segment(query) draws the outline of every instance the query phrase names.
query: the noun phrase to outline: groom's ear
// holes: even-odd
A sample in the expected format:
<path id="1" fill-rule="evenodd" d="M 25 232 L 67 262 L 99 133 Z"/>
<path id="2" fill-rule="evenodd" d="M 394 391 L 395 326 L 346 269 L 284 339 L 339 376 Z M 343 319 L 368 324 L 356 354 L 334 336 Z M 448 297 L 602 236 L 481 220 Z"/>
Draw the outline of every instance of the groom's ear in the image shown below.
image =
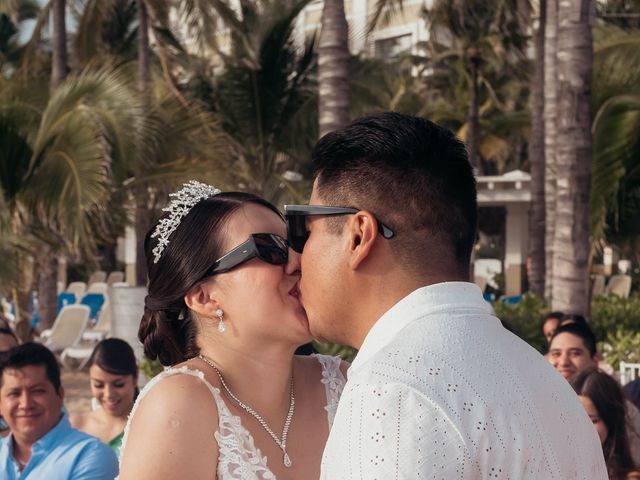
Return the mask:
<path id="1" fill-rule="evenodd" d="M 350 268 L 354 270 L 358 269 L 371 253 L 376 241 L 378 240 L 378 224 L 374 215 L 370 211 L 362 210 L 349 217 L 345 229 L 348 231 L 349 239 Z"/>

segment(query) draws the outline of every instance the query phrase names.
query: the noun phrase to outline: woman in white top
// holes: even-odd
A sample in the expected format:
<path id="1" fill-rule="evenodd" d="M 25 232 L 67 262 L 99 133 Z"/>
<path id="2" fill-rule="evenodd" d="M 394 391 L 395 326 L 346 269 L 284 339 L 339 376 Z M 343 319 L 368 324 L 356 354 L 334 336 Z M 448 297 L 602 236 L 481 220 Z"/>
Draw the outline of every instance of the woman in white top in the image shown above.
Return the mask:
<path id="1" fill-rule="evenodd" d="M 307 319 L 299 300 L 299 271 L 292 269 L 289 257 L 297 254 L 288 248 L 285 223 L 279 211 L 268 202 L 246 193 L 222 193 L 209 186 L 192 181 L 176 194 L 163 216 L 145 238 L 149 282 L 145 310 L 138 334 L 148 356 L 172 367 L 153 379 L 139 395 L 126 429 L 122 449 L 120 480 L 202 479 L 319 479 L 321 457 L 344 381 L 340 360 L 332 357 L 294 357 L 294 350 L 311 339 Z"/>

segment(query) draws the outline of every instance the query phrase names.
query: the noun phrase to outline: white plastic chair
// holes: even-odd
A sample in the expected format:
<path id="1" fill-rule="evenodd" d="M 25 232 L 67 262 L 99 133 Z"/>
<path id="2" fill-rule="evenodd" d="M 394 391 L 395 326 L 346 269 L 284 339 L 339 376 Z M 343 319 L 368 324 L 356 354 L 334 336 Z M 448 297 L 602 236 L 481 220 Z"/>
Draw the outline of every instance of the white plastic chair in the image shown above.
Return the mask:
<path id="1" fill-rule="evenodd" d="M 66 306 L 62 308 L 49 332 L 45 331 L 40 337 L 44 341 L 43 344 L 54 352 L 58 352 L 70 346 L 77 344 L 80 340 L 89 320 L 90 310 L 89 306 L 76 304 Z"/>
<path id="2" fill-rule="evenodd" d="M 605 288 L 605 294 L 613 294 L 618 296 L 622 298 L 628 298 L 630 293 L 632 280 L 630 275 L 613 275 L 609 280 Z"/>
<path id="3" fill-rule="evenodd" d="M 487 284 L 494 288 L 499 288 L 494 278 L 496 274 L 502 273 L 502 261 L 498 259 L 476 259 L 474 262 L 474 282 L 479 283 L 477 277 L 481 277 L 484 278 Z"/>
<path id="4" fill-rule="evenodd" d="M 84 282 L 71 282 L 65 291 L 71 293 L 75 294 L 77 301 L 83 296 L 86 290 L 86 283 Z"/>
<path id="5" fill-rule="evenodd" d="M 107 285 L 112 287 L 114 283 L 123 282 L 125 278 L 124 272 L 120 271 L 113 271 L 111 272 L 110 272 L 106 280 Z"/>
<path id="6" fill-rule="evenodd" d="M 82 341 L 94 342 L 98 342 L 109 336 L 110 332 L 111 323 L 110 308 L 108 300 L 107 298 L 102 306 L 95 326 L 86 330 L 85 331 L 82 336 Z"/>
<path id="7" fill-rule="evenodd" d="M 103 282 L 95 282 L 91 284 L 90 284 L 86 292 L 84 293 L 100 293 L 98 294 L 106 295 L 108 287 L 107 283 Z"/>
<path id="8" fill-rule="evenodd" d="M 605 294 L 605 276 L 601 274 L 594 275 L 592 290 L 592 296 L 601 295 Z"/>
<path id="9" fill-rule="evenodd" d="M 620 382 L 623 386 L 639 377 L 640 377 L 640 363 L 629 363 L 621 361 L 619 366 L 620 378 Z"/>
<path id="10" fill-rule="evenodd" d="M 90 286 L 95 283 L 100 282 L 105 282 L 107 277 L 107 275 L 105 271 L 96 271 L 91 274 L 87 283 Z"/>
<path id="11" fill-rule="evenodd" d="M 81 370 L 86 365 L 90 358 L 95 347 L 92 345 L 90 346 L 71 346 L 64 349 L 61 354 L 60 359 L 63 366 L 67 369 L 72 370 L 76 369 Z"/>

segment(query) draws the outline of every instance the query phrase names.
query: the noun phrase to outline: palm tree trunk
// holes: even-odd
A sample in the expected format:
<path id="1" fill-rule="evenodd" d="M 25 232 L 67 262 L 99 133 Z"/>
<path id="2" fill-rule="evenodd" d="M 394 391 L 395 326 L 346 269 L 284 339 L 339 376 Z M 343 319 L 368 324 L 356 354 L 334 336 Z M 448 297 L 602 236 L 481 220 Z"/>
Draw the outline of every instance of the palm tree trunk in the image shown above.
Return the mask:
<path id="1" fill-rule="evenodd" d="M 68 72 L 67 62 L 66 17 L 66 0 L 53 0 L 52 4 L 53 16 L 52 49 L 52 62 L 51 85 L 52 90 L 56 88 L 62 83 Z"/>
<path id="2" fill-rule="evenodd" d="M 564 0 L 558 4 L 558 134 L 562 141 L 557 143 L 557 206 L 554 248 L 554 261 L 552 303 L 552 309 L 589 315 L 589 283 L 588 270 L 589 248 L 589 205 L 592 149 L 591 132 L 591 92 L 593 53 L 591 26 L 591 0 Z"/>
<path id="3" fill-rule="evenodd" d="M 478 71 L 480 63 L 480 58 L 477 49 L 472 47 L 467 50 L 467 58 L 470 70 L 472 83 L 471 94 L 471 99 L 468 117 L 468 127 L 466 139 L 467 147 L 469 154 L 469 160 L 473 168 L 480 170 L 479 131 L 479 105 L 478 82 Z"/>
<path id="4" fill-rule="evenodd" d="M 37 264 L 38 309 L 40 316 L 40 329 L 46 329 L 51 327 L 55 319 L 57 312 L 57 270 L 58 264 L 56 255 L 48 249 L 44 249 L 39 256 Z"/>
<path id="5" fill-rule="evenodd" d="M 319 131 L 320 137 L 349 123 L 349 60 L 348 27 L 346 20 L 343 0 L 325 0 L 322 14 L 320 34 L 318 48 L 319 105 Z"/>
<path id="6" fill-rule="evenodd" d="M 138 86 L 139 90 L 148 104 L 150 103 L 150 94 L 149 90 L 150 78 L 150 54 L 148 28 L 148 14 L 145 2 L 144 0 L 136 0 L 137 12 L 139 25 L 138 30 Z M 137 285 L 146 285 L 147 281 L 146 260 L 144 249 L 144 238 L 150 226 L 149 213 L 144 192 L 139 192 L 136 196 L 137 198 L 135 212 L 136 252 L 136 279 Z M 150 105 L 147 109 L 149 112 Z"/>
<path id="7" fill-rule="evenodd" d="M 46 329 L 52 325 L 57 313 L 57 292 L 58 264 L 56 254 L 49 248 L 44 248 L 45 252 L 39 255 L 37 278 L 38 302 L 42 328 Z M 64 80 L 68 73 L 67 58 L 66 17 L 66 0 L 52 0 L 52 9 L 53 24 L 52 33 L 52 66 L 50 84 L 51 91 L 55 90 Z"/>
<path id="8" fill-rule="evenodd" d="M 530 260 L 528 272 L 529 278 L 529 290 L 540 298 L 544 298 L 545 274 L 545 205 L 544 120 L 544 45 L 546 6 L 546 0 L 540 0 L 539 23 L 535 36 L 535 69 L 532 88 L 532 128 L 529 161 L 530 165 L 532 197 L 530 215 L 530 245 L 529 254 Z"/>
<path id="9" fill-rule="evenodd" d="M 557 113 L 557 56 L 558 0 L 547 0 L 546 11 L 544 57 L 544 126 L 545 184 L 545 247 L 546 251 L 545 262 L 545 299 L 550 300 L 552 296 L 554 260 L 553 250 L 554 246 L 556 202 L 556 167 Z"/>
<path id="10" fill-rule="evenodd" d="M 151 227 L 151 213 L 146 201 L 146 195 L 139 191 L 136 195 L 135 223 L 136 245 L 136 279 L 137 285 L 142 286 L 146 285 L 147 281 L 147 276 L 146 259 L 144 247 L 144 239 L 146 234 Z"/>
<path id="11" fill-rule="evenodd" d="M 137 13 L 139 25 L 138 28 L 138 86 L 141 92 L 146 92 L 150 81 L 150 65 L 149 46 L 148 23 L 148 14 L 145 2 L 144 0 L 136 0 Z"/>

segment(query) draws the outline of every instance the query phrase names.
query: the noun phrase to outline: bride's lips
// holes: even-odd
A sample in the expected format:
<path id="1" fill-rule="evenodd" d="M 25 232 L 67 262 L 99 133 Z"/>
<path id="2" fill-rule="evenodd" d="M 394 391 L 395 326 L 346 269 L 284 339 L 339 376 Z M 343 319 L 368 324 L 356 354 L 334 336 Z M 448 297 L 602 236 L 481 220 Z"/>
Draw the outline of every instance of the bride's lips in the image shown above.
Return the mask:
<path id="1" fill-rule="evenodd" d="M 294 297 L 299 299 L 300 296 L 299 283 L 300 282 L 296 282 L 289 292 L 288 291 L 289 295 L 294 296 Z"/>

